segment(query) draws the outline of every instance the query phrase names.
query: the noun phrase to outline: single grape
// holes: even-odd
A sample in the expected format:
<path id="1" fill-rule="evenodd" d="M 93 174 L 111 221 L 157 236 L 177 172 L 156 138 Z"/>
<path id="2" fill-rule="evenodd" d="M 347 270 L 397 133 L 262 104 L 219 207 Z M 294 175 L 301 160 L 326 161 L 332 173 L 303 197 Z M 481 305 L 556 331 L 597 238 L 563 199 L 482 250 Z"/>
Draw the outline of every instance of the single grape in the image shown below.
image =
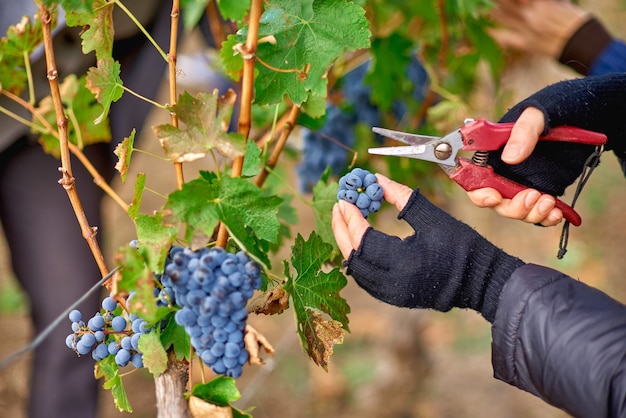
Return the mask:
<path id="1" fill-rule="evenodd" d="M 363 183 L 362 186 L 366 188 L 370 185 L 373 184 L 377 183 L 377 179 L 375 175 L 369 172 L 367 172 L 363 179 Z"/>
<path id="2" fill-rule="evenodd" d="M 75 309 L 69 313 L 69 320 L 73 322 L 77 322 L 81 321 L 82 317 L 82 315 L 80 311 Z"/>
<path id="3" fill-rule="evenodd" d="M 347 202 L 355 204 L 358 199 L 359 194 L 357 191 L 353 190 L 347 190 L 345 195 L 345 199 Z"/>
<path id="4" fill-rule="evenodd" d="M 143 366 L 143 357 L 141 353 L 136 353 L 132 355 L 131 360 L 132 364 L 137 368 L 142 368 Z"/>
<path id="5" fill-rule="evenodd" d="M 118 366 L 123 367 L 127 365 L 130 360 L 131 356 L 131 355 L 130 351 L 126 349 L 120 349 L 115 356 L 115 361 Z"/>
<path id="6" fill-rule="evenodd" d="M 345 186 L 347 190 L 351 190 L 355 191 L 360 187 L 362 186 L 362 178 L 360 177 L 356 174 L 352 173 L 348 174 L 345 180 Z"/>
<path id="7" fill-rule="evenodd" d="M 109 296 L 109 297 L 104 298 L 102 302 L 102 308 L 107 311 L 114 311 L 117 307 L 117 301 L 113 298 Z"/>
<path id="8" fill-rule="evenodd" d="M 377 183 L 373 183 L 368 186 L 365 191 L 366 194 L 371 200 L 376 201 L 380 201 L 383 197 L 384 193 L 382 187 Z"/>
<path id="9" fill-rule="evenodd" d="M 131 351 L 133 349 L 131 339 L 132 338 L 128 336 L 124 336 L 126 337 L 123 337 L 120 344 L 122 349 L 127 351 Z"/>
<path id="10" fill-rule="evenodd" d="M 367 209 L 369 206 L 371 202 L 370 198 L 364 193 L 360 193 L 355 203 L 358 208 L 361 209 Z"/>
<path id="11" fill-rule="evenodd" d="M 381 201 L 371 201 L 369 208 L 368 206 L 368 210 L 370 213 L 374 213 L 379 211 L 381 206 Z"/>
<path id="12" fill-rule="evenodd" d="M 127 322 L 125 318 L 121 316 L 117 316 L 113 318 L 111 322 L 111 326 L 115 332 L 121 332 L 125 330 L 127 325 Z"/>

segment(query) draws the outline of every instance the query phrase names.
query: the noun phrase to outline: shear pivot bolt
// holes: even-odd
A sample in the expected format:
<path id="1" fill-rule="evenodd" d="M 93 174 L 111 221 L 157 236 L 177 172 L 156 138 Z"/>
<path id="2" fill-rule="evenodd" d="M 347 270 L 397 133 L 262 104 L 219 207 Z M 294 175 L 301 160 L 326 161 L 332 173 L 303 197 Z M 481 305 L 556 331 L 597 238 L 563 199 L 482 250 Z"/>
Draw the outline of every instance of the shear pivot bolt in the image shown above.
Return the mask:
<path id="1" fill-rule="evenodd" d="M 436 146 L 434 152 L 436 158 L 440 160 L 444 160 L 449 158 L 451 156 L 452 152 L 452 147 L 447 143 L 443 142 L 437 145 Z"/>

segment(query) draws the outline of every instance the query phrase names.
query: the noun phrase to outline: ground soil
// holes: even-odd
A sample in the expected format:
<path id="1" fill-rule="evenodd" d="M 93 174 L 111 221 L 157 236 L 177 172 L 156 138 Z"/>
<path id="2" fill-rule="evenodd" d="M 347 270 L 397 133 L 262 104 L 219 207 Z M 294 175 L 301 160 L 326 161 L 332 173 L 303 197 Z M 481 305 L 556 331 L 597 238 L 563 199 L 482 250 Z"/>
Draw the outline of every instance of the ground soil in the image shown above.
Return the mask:
<path id="1" fill-rule="evenodd" d="M 249 322 L 268 337 L 276 349 L 276 356 L 267 358 L 264 366 L 249 366 L 239 381 L 242 399 L 236 404 L 242 408 L 256 406 L 253 415 L 258 418 L 364 417 L 369 418 L 400 417 L 442 418 L 451 417 L 475 418 L 489 416 L 520 418 L 560 418 L 568 416 L 528 394 L 494 379 L 490 361 L 490 326 L 479 315 L 468 311 L 454 311 L 446 314 L 414 310 L 402 310 L 375 301 L 351 281 L 342 294 L 351 306 L 350 333 L 346 335 L 344 344 L 337 347 L 328 372 L 313 365 L 300 349 L 291 312 L 275 317 L 252 317 Z M 626 262 L 623 255 L 626 244 L 626 204 L 623 177 L 612 154 L 606 154 L 600 167 L 585 190 L 578 208 L 584 219 L 583 227 L 572 229 L 568 254 L 561 262 L 555 258 L 561 228 L 540 228 L 501 218 L 490 211 L 474 208 L 460 190 L 454 189 L 445 202 L 446 208 L 507 251 L 527 261 L 555 267 L 626 302 L 626 281 L 622 280 Z M 537 57 L 523 57 L 512 63 L 504 78 L 504 83 L 513 89 L 513 99 L 522 98 L 546 84 L 572 75 L 547 60 Z M 28 397 L 29 356 L 27 355 L 0 372 L 0 416 L 25 418 L 24 406 Z M 20 309 L 0 315 L 0 359 L 22 347 L 32 338 L 27 312 Z M 135 417 L 155 417 L 154 385 L 149 374 L 139 371 L 124 378 Z M 128 242 L 133 229 L 111 202 L 105 202 L 109 216 L 102 230 L 109 232 L 106 249 L 110 255 L 119 243 Z M 624 14 L 613 2 L 604 1 L 591 5 L 616 33 Z M 409 234 L 407 226 L 397 222 L 392 210 L 380 218 L 379 228 L 400 235 Z M 154 175 L 148 180 L 161 186 L 172 178 L 171 167 L 150 161 L 149 170 Z M 111 418 L 127 416 L 116 411 L 109 393 L 102 390 L 100 418 Z M 6 259 L 6 249 L 2 247 L 0 262 L 0 290 L 14 285 Z M 476 98 L 477 112 L 491 118 L 492 107 L 487 94 Z M 304 205 L 298 207 L 303 222 L 296 227 L 307 234 L 311 227 L 305 220 L 311 218 Z M 159 203 L 147 199 L 146 206 Z M 199 373 L 194 373 L 193 379 L 200 379 Z M 187 168 L 192 174 L 197 167 Z"/>

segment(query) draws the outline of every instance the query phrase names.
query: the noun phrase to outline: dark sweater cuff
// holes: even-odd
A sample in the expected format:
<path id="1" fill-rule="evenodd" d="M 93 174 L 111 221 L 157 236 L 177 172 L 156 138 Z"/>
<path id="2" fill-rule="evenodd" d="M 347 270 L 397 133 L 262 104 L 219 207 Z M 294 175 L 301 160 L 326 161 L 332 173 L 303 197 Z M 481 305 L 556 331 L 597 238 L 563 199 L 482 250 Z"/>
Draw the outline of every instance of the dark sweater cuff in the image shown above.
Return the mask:
<path id="1" fill-rule="evenodd" d="M 600 54 L 610 43 L 614 39 L 606 29 L 595 17 L 591 17 L 572 35 L 566 44 L 559 58 L 559 62 L 568 66 L 579 73 L 586 76 L 595 60 Z"/>

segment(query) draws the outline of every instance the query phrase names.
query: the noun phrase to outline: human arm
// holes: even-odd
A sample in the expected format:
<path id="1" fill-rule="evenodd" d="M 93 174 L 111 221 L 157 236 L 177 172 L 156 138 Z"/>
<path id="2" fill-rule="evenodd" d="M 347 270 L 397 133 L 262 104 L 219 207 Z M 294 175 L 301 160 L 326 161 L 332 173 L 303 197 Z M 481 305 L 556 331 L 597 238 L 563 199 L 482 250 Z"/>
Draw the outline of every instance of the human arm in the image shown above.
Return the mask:
<path id="1" fill-rule="evenodd" d="M 378 299 L 396 306 L 433 309 L 446 312 L 454 307 L 475 309 L 491 322 L 495 314 L 500 290 L 513 271 L 524 263 L 520 260 L 505 253 L 490 243 L 467 225 L 455 219 L 431 203 L 417 190 L 412 190 L 381 175 L 376 174 L 385 194 L 385 199 L 400 211 L 398 218 L 407 222 L 414 230 L 414 234 L 403 239 L 385 234 L 372 228 L 354 205 L 341 201 L 334 207 L 332 222 L 336 240 L 346 260 L 347 273 L 353 276 L 359 285 Z"/>
<path id="2" fill-rule="evenodd" d="M 550 56 L 556 60 L 583 75 L 600 75 L 612 72 L 626 72 L 626 44 L 622 41 L 614 38 L 599 20 L 587 11 L 567 0 L 498 0 L 491 14 L 496 25 L 490 33 L 502 48 Z"/>
<path id="3" fill-rule="evenodd" d="M 504 286 L 492 329 L 492 361 L 496 378 L 529 392 L 577 417 L 621 417 L 626 415 L 626 307 L 603 293 L 557 271 L 545 267 L 529 264 L 516 270 Z"/>
<path id="4" fill-rule="evenodd" d="M 372 228 L 355 206 L 345 202 L 339 202 L 333 209 L 333 230 L 340 249 L 345 258 L 347 271 L 363 289 L 381 301 L 401 307 L 434 309 L 445 312 L 453 307 L 468 308 L 478 311 L 493 325 L 493 364 L 497 378 L 534 394 L 547 402 L 564 409 L 576 416 L 622 416 L 626 381 L 624 349 L 626 338 L 626 308 L 602 293 L 551 269 L 526 264 L 496 248 L 468 226 L 456 220 L 429 202 L 418 192 L 377 174 L 379 183 L 385 191 L 385 199 L 400 210 L 399 218 L 407 221 L 416 232 L 405 239 L 389 236 Z"/>

